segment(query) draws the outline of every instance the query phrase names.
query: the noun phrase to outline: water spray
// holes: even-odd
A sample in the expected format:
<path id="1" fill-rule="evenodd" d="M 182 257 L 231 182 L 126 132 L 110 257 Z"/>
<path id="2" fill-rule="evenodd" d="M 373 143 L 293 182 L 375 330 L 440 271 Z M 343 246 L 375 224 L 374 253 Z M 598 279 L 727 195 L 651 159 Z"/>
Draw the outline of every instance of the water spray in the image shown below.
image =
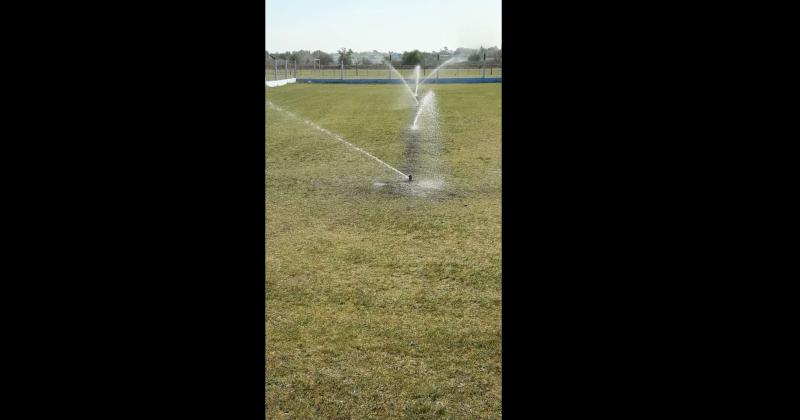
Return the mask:
<path id="1" fill-rule="evenodd" d="M 281 107 L 272 103 L 271 101 L 267 101 L 268 106 L 281 112 L 294 119 L 301 121 L 307 125 L 330 136 L 331 137 L 343 143 L 353 149 L 363 154 L 376 161 L 405 178 L 406 176 L 411 181 L 411 176 L 404 173 L 359 147 L 347 141 L 340 136 L 320 126 L 289 111 L 285 110 Z"/>
<path id="2" fill-rule="evenodd" d="M 419 100 L 418 100 L 414 91 L 405 80 L 401 74 L 392 66 L 390 60 L 385 63 L 387 64 L 390 71 L 390 76 L 393 71 L 395 73 L 408 91 L 410 95 L 415 101 L 419 106 Z"/>
<path id="3" fill-rule="evenodd" d="M 415 99 L 417 108 L 419 108 L 421 104 L 420 105 L 420 100 L 418 91 L 420 80 L 420 66 L 421 65 L 417 64 L 414 70 L 415 78 L 414 99 Z"/>
<path id="4" fill-rule="evenodd" d="M 435 75 L 438 81 L 438 74 L 441 69 L 452 62 L 458 61 L 462 61 L 464 59 L 460 56 L 454 56 L 442 63 L 438 66 L 425 77 L 423 79 L 420 83 L 424 83 L 430 78 Z M 438 55 L 437 57 L 437 63 L 438 61 Z"/>
<path id="5" fill-rule="evenodd" d="M 433 99 L 434 93 L 432 90 L 429 90 L 423 97 L 422 99 L 418 101 L 417 107 L 417 111 L 413 120 L 411 128 L 413 130 L 417 130 L 418 128 L 417 122 L 420 116 L 424 110 L 427 104 Z"/>

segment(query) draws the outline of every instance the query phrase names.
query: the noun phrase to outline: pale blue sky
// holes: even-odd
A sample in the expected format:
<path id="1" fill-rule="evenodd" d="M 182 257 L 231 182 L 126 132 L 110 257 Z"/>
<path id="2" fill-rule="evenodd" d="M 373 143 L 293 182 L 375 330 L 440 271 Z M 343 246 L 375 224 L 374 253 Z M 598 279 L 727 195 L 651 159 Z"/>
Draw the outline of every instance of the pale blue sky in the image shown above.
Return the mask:
<path id="1" fill-rule="evenodd" d="M 355 51 L 403 51 L 415 49 L 426 51 L 439 50 L 446 46 L 451 50 L 460 47 L 471 48 L 501 46 L 501 0 L 266 0 L 266 50 L 281 52 L 304 49 L 313 51 L 318 49 L 328 52 L 333 52 L 341 47 L 351 48 Z"/>

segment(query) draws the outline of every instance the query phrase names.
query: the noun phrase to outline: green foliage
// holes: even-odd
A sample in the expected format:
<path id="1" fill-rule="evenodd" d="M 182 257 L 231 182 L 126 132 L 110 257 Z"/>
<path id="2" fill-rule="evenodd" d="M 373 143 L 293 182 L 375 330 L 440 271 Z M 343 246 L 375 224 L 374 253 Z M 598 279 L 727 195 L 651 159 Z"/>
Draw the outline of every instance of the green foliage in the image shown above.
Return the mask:
<path id="1" fill-rule="evenodd" d="M 352 65 L 352 59 L 353 53 L 352 49 L 347 49 L 343 46 L 341 49 L 336 52 L 340 55 L 339 56 L 338 58 L 340 63 L 344 62 L 344 65 Z"/>
<path id="2" fill-rule="evenodd" d="M 422 53 L 418 50 L 414 50 L 412 51 L 408 51 L 403 53 L 402 58 L 402 65 L 414 65 L 422 63 L 423 59 Z"/>
<path id="3" fill-rule="evenodd" d="M 486 50 L 482 45 L 479 50 L 477 50 L 472 54 L 469 55 L 468 60 L 471 61 L 481 61 L 483 60 L 487 50 Z"/>
<path id="4" fill-rule="evenodd" d="M 319 63 L 322 65 L 327 65 L 333 62 L 333 58 L 331 55 L 320 50 L 317 50 L 312 53 L 313 58 L 319 59 Z"/>

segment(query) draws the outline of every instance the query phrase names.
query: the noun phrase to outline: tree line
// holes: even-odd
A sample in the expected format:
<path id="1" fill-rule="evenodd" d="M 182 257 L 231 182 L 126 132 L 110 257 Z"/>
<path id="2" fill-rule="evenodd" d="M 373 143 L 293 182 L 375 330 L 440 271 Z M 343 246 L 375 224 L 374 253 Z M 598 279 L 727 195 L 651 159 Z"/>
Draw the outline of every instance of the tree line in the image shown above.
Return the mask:
<path id="1" fill-rule="evenodd" d="M 343 63 L 348 66 L 353 65 L 360 65 L 365 66 L 381 64 L 388 58 L 390 52 L 369 51 L 355 52 L 351 49 L 343 47 L 333 53 L 329 53 L 319 50 L 311 52 L 307 50 L 287 51 L 282 53 L 265 51 L 265 64 L 268 69 L 274 65 L 270 56 L 283 60 L 296 61 L 298 66 L 307 67 L 313 66 L 317 63 L 323 66 Z M 487 61 L 502 62 L 502 50 L 496 46 L 488 48 L 481 47 L 477 49 L 459 48 L 452 50 L 445 46 L 442 50 L 426 52 L 417 50 L 392 53 L 391 62 L 406 65 L 415 65 L 419 64 L 428 67 L 434 66 L 453 56 L 457 56 L 471 62 L 479 62 L 483 60 L 485 55 Z"/>

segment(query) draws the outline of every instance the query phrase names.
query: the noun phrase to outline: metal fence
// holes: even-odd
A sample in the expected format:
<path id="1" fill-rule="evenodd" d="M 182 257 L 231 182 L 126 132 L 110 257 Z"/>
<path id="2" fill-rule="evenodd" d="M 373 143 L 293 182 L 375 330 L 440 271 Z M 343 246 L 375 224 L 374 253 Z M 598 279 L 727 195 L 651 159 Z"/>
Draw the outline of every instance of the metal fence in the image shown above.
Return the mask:
<path id="1" fill-rule="evenodd" d="M 291 60 L 276 59 L 278 60 L 267 60 L 265 71 L 265 80 L 279 80 L 287 78 L 328 79 L 398 79 L 398 74 L 407 80 L 413 79 L 415 66 L 392 64 L 397 72 L 393 71 L 387 64 L 359 65 L 343 65 L 338 64 L 324 65 L 300 65 Z M 430 75 L 437 66 L 420 66 L 420 80 L 428 77 L 449 78 L 502 77 L 502 63 L 498 61 L 481 61 L 477 62 L 464 62 L 449 64 L 443 67 L 436 74 Z"/>

